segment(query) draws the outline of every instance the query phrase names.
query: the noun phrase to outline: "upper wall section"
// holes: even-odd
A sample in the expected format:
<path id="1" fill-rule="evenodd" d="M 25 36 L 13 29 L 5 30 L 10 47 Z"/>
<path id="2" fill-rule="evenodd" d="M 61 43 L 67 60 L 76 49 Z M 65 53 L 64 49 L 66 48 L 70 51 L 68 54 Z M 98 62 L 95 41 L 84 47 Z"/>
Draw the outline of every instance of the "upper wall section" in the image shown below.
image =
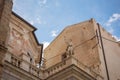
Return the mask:
<path id="1" fill-rule="evenodd" d="M 9 25 L 10 29 L 10 35 L 8 43 L 9 44 L 8 47 L 9 52 L 10 52 L 17 56 L 21 56 L 20 57 L 24 55 L 25 56 L 30 57 L 32 63 L 38 62 L 36 63 L 40 62 L 40 60 L 42 52 L 42 44 L 39 44 L 34 33 L 34 32 L 36 29 L 35 27 L 30 24 L 22 18 L 13 12 L 12 12 Z"/>
<path id="2" fill-rule="evenodd" d="M 99 50 L 99 54 L 101 59 L 100 58 L 101 62 L 101 68 L 102 74 L 103 72 L 102 77 L 103 75 L 105 80 L 107 79 L 104 74 L 106 74 L 105 70 L 106 72 L 106 70 L 103 66 L 104 64 L 107 68 L 108 72 L 108 74 L 111 80 L 116 80 L 120 78 L 120 73 L 119 69 L 120 63 L 119 64 L 120 60 L 120 45 L 118 41 L 108 32 L 103 28 L 101 27 L 102 26 L 97 24 L 95 28 L 98 30 L 99 30 L 99 29 L 97 29 L 99 25 L 100 29 L 102 41 L 100 39 L 99 42 L 101 43 L 103 43 L 98 46 L 100 46 Z M 102 50 L 102 46 L 103 44 L 103 49 Z M 105 61 L 106 59 L 106 63 L 105 65 Z M 104 53 L 103 51 L 104 49 Z"/>
<path id="3" fill-rule="evenodd" d="M 2 46 L 7 46 L 7 42 L 9 34 L 9 28 L 8 25 L 9 27 L 9 22 L 12 9 L 12 4 L 13 6 L 12 0 L 0 0 L 0 44 L 4 45 Z"/>
<path id="4" fill-rule="evenodd" d="M 62 56 L 66 51 L 68 47 L 69 44 L 72 43 L 73 50 L 74 54 L 73 56 L 81 62 L 90 67 L 91 66 L 93 66 L 95 64 L 99 64 L 100 60 L 99 62 L 98 48 L 97 47 L 99 46 L 96 46 L 97 42 L 96 31 L 94 29 L 94 23 L 96 23 L 96 22 L 92 20 L 88 20 L 88 21 L 83 22 L 69 26 L 65 28 L 51 44 L 45 49 L 44 53 L 46 61 L 46 67 L 51 66 L 61 61 L 62 60 Z"/>

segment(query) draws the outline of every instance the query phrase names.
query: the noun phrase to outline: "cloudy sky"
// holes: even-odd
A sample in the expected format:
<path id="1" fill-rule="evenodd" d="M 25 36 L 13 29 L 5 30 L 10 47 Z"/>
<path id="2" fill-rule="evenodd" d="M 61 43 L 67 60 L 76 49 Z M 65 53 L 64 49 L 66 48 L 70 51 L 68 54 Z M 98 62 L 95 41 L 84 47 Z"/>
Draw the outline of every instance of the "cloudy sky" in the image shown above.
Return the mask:
<path id="1" fill-rule="evenodd" d="M 13 7 L 13 11 L 29 22 L 37 28 L 39 29 L 35 32 L 40 43 L 44 43 L 45 45 L 45 46 L 49 44 L 66 26 L 81 22 L 87 20 L 88 20 L 91 18 L 93 18 L 99 23 L 109 32 L 119 40 L 120 38 L 120 0 L 13 0 L 14 2 Z"/>

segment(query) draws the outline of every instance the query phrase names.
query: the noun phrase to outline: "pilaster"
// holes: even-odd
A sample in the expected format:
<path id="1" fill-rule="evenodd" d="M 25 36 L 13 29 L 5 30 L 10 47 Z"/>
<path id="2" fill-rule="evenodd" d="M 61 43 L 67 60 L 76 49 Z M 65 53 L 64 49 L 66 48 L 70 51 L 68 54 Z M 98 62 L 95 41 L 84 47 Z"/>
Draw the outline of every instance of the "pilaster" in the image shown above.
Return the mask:
<path id="1" fill-rule="evenodd" d="M 12 4 L 13 6 L 12 0 L 0 0 L 0 80 L 1 80 L 3 67 L 4 65 L 4 60 L 5 54 L 7 51 L 7 42 L 9 35 L 9 23 L 12 10 Z"/>

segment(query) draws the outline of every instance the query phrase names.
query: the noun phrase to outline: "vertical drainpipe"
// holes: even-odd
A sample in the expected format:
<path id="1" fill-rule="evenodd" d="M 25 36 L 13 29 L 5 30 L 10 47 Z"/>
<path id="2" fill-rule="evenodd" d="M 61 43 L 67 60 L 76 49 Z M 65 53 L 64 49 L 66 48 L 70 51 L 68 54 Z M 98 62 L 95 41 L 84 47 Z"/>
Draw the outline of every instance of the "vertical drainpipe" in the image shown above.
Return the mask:
<path id="1" fill-rule="evenodd" d="M 103 52 L 103 56 L 105 64 L 106 72 L 108 80 L 110 80 L 108 69 L 106 58 L 104 49 L 103 42 L 101 34 L 100 27 L 99 23 L 97 23 L 99 32 L 100 39 L 102 51 Z"/>
<path id="2" fill-rule="evenodd" d="M 43 48 L 43 44 L 39 44 L 41 45 L 41 50 L 40 57 L 39 66 L 39 68 L 42 60 Z"/>

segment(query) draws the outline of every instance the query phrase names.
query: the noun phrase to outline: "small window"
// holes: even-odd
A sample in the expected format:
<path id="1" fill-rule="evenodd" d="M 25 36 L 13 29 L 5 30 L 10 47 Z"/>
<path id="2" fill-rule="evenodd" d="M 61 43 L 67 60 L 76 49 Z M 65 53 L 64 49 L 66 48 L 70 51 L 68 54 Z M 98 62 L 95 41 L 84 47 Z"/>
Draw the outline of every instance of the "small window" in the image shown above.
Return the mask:
<path id="1" fill-rule="evenodd" d="M 29 52 L 27 52 L 27 54 L 30 58 L 30 61 L 32 64 L 32 60 L 33 61 L 31 56 Z"/>
<path id="2" fill-rule="evenodd" d="M 64 60 L 68 57 L 67 56 L 65 52 L 62 56 L 62 60 Z"/>
<path id="3" fill-rule="evenodd" d="M 32 58 L 30 56 L 30 61 L 32 64 Z"/>
<path id="4" fill-rule="evenodd" d="M 20 67 L 21 62 L 19 60 L 18 63 L 18 67 Z"/>
<path id="5" fill-rule="evenodd" d="M 30 53 L 28 52 L 27 53 L 27 54 L 30 58 Z"/>

